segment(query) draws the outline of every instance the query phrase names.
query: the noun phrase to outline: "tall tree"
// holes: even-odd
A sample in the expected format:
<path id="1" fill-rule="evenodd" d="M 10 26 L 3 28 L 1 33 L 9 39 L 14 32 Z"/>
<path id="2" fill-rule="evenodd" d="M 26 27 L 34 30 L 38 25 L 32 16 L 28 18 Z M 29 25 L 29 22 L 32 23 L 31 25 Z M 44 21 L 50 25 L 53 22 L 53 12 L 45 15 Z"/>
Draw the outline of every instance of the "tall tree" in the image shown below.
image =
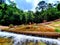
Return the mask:
<path id="1" fill-rule="evenodd" d="M 33 22 L 34 16 L 32 11 L 28 11 L 28 22 Z"/>
<path id="2" fill-rule="evenodd" d="M 40 10 L 41 8 L 42 12 L 45 8 L 46 10 L 47 4 L 45 1 L 40 1 L 38 4 L 38 9 Z"/>
<path id="3" fill-rule="evenodd" d="M 8 0 L 8 1 L 10 4 L 11 5 L 14 7 L 16 7 L 16 3 L 13 2 L 15 1 Z"/>
<path id="4" fill-rule="evenodd" d="M 53 4 L 51 3 L 48 4 L 48 9 L 52 8 L 53 6 Z"/>
<path id="5" fill-rule="evenodd" d="M 57 6 L 57 8 L 60 12 L 60 2 Z"/>

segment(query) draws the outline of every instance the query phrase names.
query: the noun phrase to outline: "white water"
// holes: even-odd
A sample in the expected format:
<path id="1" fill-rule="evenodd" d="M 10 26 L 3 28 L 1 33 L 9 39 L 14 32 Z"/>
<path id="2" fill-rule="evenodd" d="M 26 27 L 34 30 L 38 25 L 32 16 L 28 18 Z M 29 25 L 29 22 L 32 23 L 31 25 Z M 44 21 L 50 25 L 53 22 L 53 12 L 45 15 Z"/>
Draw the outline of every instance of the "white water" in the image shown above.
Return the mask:
<path id="1" fill-rule="evenodd" d="M 38 40 L 38 41 L 42 40 L 44 42 L 48 42 L 51 44 L 49 45 L 53 45 L 51 43 L 57 43 L 57 45 L 60 45 L 60 41 L 55 39 L 44 38 L 40 37 L 29 36 L 20 34 L 16 34 L 7 32 L 1 32 L 0 30 L 0 36 L 4 37 L 2 36 L 10 37 L 11 36 L 15 38 L 13 38 L 15 42 L 14 41 L 14 45 L 17 45 L 18 41 L 19 42 L 21 43 L 18 45 L 22 45 L 21 42 L 22 40 L 23 42 L 27 40 L 25 39 L 32 40 L 36 40 L 34 41 Z"/>

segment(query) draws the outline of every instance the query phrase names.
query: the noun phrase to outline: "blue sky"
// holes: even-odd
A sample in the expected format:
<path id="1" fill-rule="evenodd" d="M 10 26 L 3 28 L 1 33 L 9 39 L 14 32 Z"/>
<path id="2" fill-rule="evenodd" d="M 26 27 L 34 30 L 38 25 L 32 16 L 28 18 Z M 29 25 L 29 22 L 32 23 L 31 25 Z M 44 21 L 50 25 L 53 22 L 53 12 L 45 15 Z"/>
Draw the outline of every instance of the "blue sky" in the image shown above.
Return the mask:
<path id="1" fill-rule="evenodd" d="M 41 0 L 12 0 L 10 1 L 14 1 L 17 5 L 18 8 L 26 11 L 29 10 L 35 11 L 35 8 L 39 2 L 39 1 L 43 1 Z M 55 3 L 56 1 L 60 1 L 60 0 L 43 0 L 49 3 Z M 8 3 L 7 0 L 6 2 Z"/>

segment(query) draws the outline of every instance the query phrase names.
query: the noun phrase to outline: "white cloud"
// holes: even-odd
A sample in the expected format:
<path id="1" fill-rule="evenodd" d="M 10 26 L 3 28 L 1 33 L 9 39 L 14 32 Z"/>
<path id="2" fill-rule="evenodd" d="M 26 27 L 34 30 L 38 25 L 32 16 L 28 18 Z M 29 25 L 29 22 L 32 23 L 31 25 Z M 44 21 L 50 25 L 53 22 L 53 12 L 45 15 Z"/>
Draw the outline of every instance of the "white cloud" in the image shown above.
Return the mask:
<path id="1" fill-rule="evenodd" d="M 43 0 L 46 1 L 48 3 L 54 3 L 58 1 L 60 1 L 60 0 Z"/>
<path id="2" fill-rule="evenodd" d="M 9 1 L 9 0 L 6 0 L 6 4 L 10 4 Z M 15 0 L 10 0 L 10 1 L 15 2 Z"/>
<path id="3" fill-rule="evenodd" d="M 31 0 L 26 0 L 26 2 L 31 3 L 33 1 Z"/>
<path id="4" fill-rule="evenodd" d="M 30 10 L 35 11 L 35 9 L 40 0 L 33 0 L 33 8 Z"/>
<path id="5" fill-rule="evenodd" d="M 39 2 L 39 1 L 43 1 L 41 0 L 33 0 L 33 8 L 30 10 L 35 11 L 35 8 Z M 42 0 L 45 1 L 48 3 L 54 3 L 58 1 L 60 1 L 60 0 Z"/>
<path id="6" fill-rule="evenodd" d="M 40 0 L 26 0 L 26 2 L 31 3 L 32 6 L 33 4 L 33 8 L 30 10 L 35 11 L 35 7 L 36 7 Z"/>
<path id="7" fill-rule="evenodd" d="M 13 1 L 15 0 L 10 0 Z"/>
<path id="8" fill-rule="evenodd" d="M 35 9 L 37 5 L 39 2 L 39 1 L 43 1 L 41 0 L 25 0 L 27 3 L 28 5 L 28 3 L 32 5 L 33 5 L 31 9 L 28 8 L 29 6 L 30 8 L 30 5 L 28 6 L 26 10 L 30 10 L 35 11 Z M 60 1 L 60 0 L 42 0 L 45 1 L 48 3 L 55 3 L 55 1 Z M 19 6 L 17 7 L 21 6 L 19 4 L 23 4 L 22 3 L 24 0 L 17 0 L 20 1 L 20 3 L 18 4 Z M 12 0 L 10 1 L 14 1 L 16 0 Z M 24 6 L 23 6 L 23 8 L 26 8 Z M 17 1 L 15 2 L 19 3 Z M 23 9 L 23 10 L 24 10 L 24 9 Z"/>
<path id="9" fill-rule="evenodd" d="M 10 3 L 6 0 L 6 3 L 8 4 Z"/>

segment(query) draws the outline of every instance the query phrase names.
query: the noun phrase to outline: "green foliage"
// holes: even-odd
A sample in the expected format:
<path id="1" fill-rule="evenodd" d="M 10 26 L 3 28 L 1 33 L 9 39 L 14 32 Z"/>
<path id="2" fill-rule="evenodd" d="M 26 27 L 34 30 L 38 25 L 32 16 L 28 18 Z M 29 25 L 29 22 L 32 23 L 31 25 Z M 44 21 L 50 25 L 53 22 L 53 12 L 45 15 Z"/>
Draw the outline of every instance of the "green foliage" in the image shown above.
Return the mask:
<path id="1" fill-rule="evenodd" d="M 44 1 L 40 1 L 38 4 L 38 9 L 41 9 L 42 11 L 47 7 L 47 3 Z"/>
<path id="2" fill-rule="evenodd" d="M 13 28 L 13 24 L 11 24 L 10 23 L 9 28 Z"/>
<path id="3" fill-rule="evenodd" d="M 51 21 L 51 20 L 54 20 L 60 18 L 60 11 L 59 10 L 60 10 L 60 7 L 59 7 L 60 3 L 58 5 L 54 7 L 52 4 L 49 3 L 46 4 L 46 2 L 43 1 L 39 3 L 39 8 L 38 7 L 36 8 L 36 12 L 34 13 L 33 11 L 24 12 L 23 10 L 21 10 L 16 7 L 16 4 L 12 2 L 10 2 L 11 4 L 10 5 L 7 5 L 7 4 L 3 3 L 0 4 L 0 23 L 1 25 L 10 25 L 10 24 L 13 24 L 13 25 L 27 24 L 27 23 L 32 22 L 33 23 L 34 22 L 34 23 L 40 23 L 40 22 L 43 22 L 43 20 Z M 39 10 L 42 9 L 40 12 Z M 41 8 L 39 9 L 39 8 Z M 43 5 L 43 6 L 42 6 Z"/>
<path id="4" fill-rule="evenodd" d="M 58 12 L 56 8 L 53 8 L 49 9 L 45 11 L 42 13 L 43 19 L 49 21 L 57 19 L 60 17 L 60 15 L 58 15 L 58 13 L 56 12 Z M 58 16 L 59 16 L 59 17 L 58 18 Z"/>
<path id="5" fill-rule="evenodd" d="M 57 6 L 58 11 L 60 11 L 60 2 Z"/>
<path id="6" fill-rule="evenodd" d="M 57 29 L 55 29 L 56 32 L 60 32 L 60 29 L 55 28 Z"/>
<path id="7" fill-rule="evenodd" d="M 29 22 L 33 22 L 34 16 L 32 11 L 28 11 L 28 17 L 27 15 L 28 21 Z"/>

